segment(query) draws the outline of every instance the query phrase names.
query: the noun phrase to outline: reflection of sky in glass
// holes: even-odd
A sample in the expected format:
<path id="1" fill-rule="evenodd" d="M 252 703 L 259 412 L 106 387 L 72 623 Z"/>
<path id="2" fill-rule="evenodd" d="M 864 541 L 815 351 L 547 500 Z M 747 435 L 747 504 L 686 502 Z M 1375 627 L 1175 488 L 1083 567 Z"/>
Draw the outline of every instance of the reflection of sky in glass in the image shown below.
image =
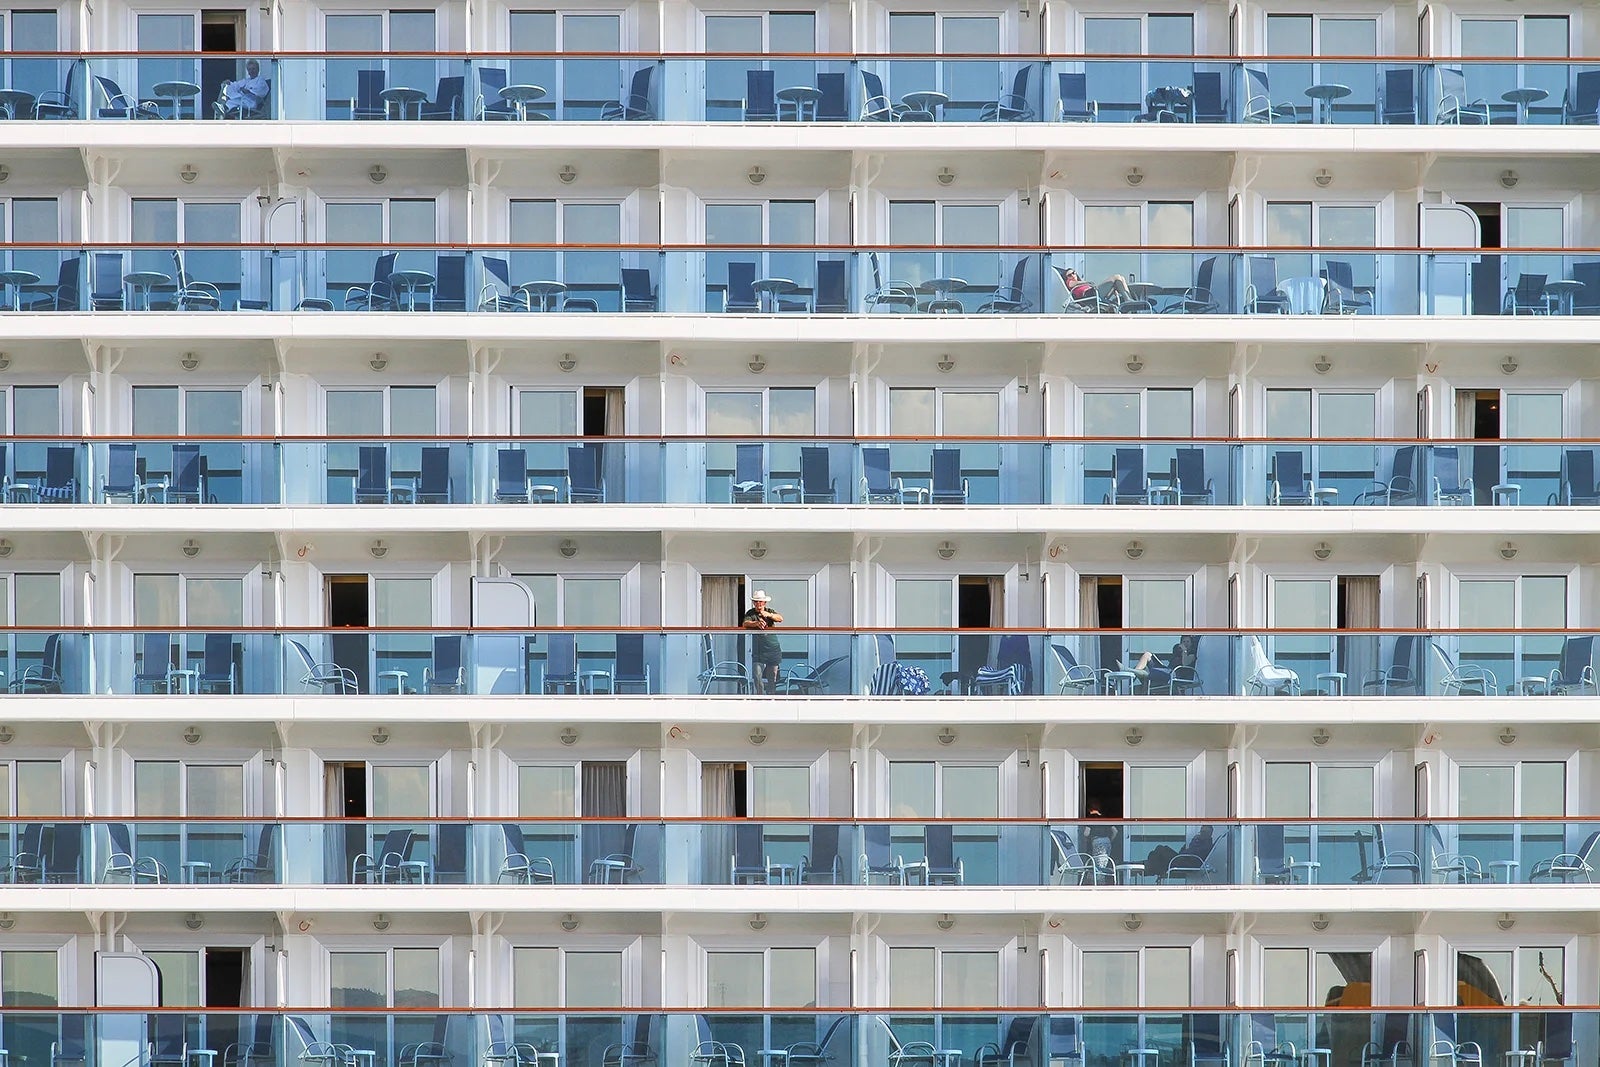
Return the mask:
<path id="1" fill-rule="evenodd" d="M 1083 984 L 1082 1002 L 1085 1007 L 1122 1007 L 1138 1004 L 1138 951 L 1085 951 L 1082 955 Z"/>
<path id="2" fill-rule="evenodd" d="M 890 1007 L 913 1007 L 924 1008 L 934 1003 L 936 965 L 936 950 L 929 948 L 896 947 L 889 948 L 888 986 Z"/>
<path id="3" fill-rule="evenodd" d="M 991 1005 L 999 1002 L 999 953 L 978 951 L 946 951 L 942 953 L 940 961 L 941 991 L 941 1005 L 947 1007 L 978 1007 Z"/>

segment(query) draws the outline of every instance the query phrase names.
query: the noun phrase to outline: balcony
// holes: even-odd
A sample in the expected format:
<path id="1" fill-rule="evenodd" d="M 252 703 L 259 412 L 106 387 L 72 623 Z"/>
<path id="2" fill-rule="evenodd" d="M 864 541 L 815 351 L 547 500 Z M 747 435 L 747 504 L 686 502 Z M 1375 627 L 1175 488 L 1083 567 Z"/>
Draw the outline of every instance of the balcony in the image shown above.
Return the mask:
<path id="1" fill-rule="evenodd" d="M 633 886 L 1055 888 L 1186 886 L 1589 885 L 1600 866 L 1600 821 L 1573 819 L 1364 820 L 1165 822 L 1158 821 L 872 820 L 515 819 L 501 822 L 453 820 L 131 819 L 0 821 L 7 882 L 32 885 Z"/>
<path id="2" fill-rule="evenodd" d="M 1600 101 L 1600 61 L 1589 59 L 1350 58 L 1123 55 L 1028 56 L 795 54 L 688 56 L 637 54 L 492 53 L 283 54 L 250 56 L 260 70 L 251 78 L 244 62 L 188 53 L 102 54 L 13 53 L 0 107 L 6 119 L 121 121 L 239 120 L 424 122 L 963 123 L 1080 123 L 1593 126 Z M 244 87 L 225 91 L 222 83 L 247 80 Z"/>
<path id="3" fill-rule="evenodd" d="M 1533 319 L 1600 315 L 1600 249 L 1166 248 L 887 247 L 805 246 L 728 247 L 483 245 L 357 247 L 228 245 L 94 247 L 14 244 L 5 248 L 4 307 L 14 311 L 140 312 L 291 311 L 722 314 L 759 316 L 885 314 L 925 315 L 1500 316 Z"/>
<path id="4" fill-rule="evenodd" d="M 930 629 L 872 633 L 787 627 L 773 635 L 777 649 L 757 648 L 759 639 L 746 630 L 444 630 L 416 629 L 250 630 L 179 631 L 0 629 L 0 662 L 9 695 L 216 697 L 247 695 L 511 696 L 682 695 L 748 698 L 829 695 L 984 697 L 1097 696 L 1362 697 L 1520 696 L 1596 696 L 1597 639 L 1590 631 L 1390 631 L 1122 631 L 1036 632 Z M 775 663 L 776 682 L 762 674 Z"/>

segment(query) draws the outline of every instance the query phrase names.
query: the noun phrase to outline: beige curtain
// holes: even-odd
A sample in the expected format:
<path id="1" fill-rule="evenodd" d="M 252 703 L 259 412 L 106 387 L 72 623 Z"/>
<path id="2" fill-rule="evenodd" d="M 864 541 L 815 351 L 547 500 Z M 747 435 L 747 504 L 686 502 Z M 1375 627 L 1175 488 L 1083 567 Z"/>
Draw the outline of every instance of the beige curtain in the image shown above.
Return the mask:
<path id="1" fill-rule="evenodd" d="M 1091 576 L 1080 576 L 1080 594 L 1079 627 L 1086 630 L 1098 629 L 1099 625 L 1098 604 L 1098 578 Z"/>
<path id="2" fill-rule="evenodd" d="M 1380 581 L 1377 575 L 1341 576 L 1340 584 L 1344 605 L 1345 627 L 1351 630 L 1376 629 L 1380 624 Z M 1379 666 L 1379 637 L 1374 634 L 1349 634 L 1341 637 L 1340 671 L 1346 674 L 1346 692 L 1359 692 L 1362 679 Z"/>
<path id="3" fill-rule="evenodd" d="M 742 577 L 736 576 L 723 576 L 711 575 L 702 577 L 701 624 L 708 628 L 721 628 L 737 626 L 744 608 L 741 598 Z M 714 659 L 718 661 L 743 661 L 742 644 L 738 634 L 715 634 L 711 638 Z"/>
<path id="4" fill-rule="evenodd" d="M 626 499 L 626 449 L 621 443 L 610 443 L 603 449 L 602 472 L 608 501 L 619 502 Z M 608 436 L 620 436 L 626 433 L 624 410 L 624 390 L 619 387 L 609 387 L 604 390 L 604 433 Z"/>
<path id="5" fill-rule="evenodd" d="M 707 819 L 730 818 L 736 814 L 735 773 L 744 765 L 728 762 L 702 762 L 700 766 L 702 783 L 702 817 Z M 703 884 L 722 884 L 731 877 L 730 859 L 732 855 L 733 825 L 726 823 L 711 823 L 701 828 Z"/>
<path id="6" fill-rule="evenodd" d="M 581 814 L 586 817 L 622 817 L 627 815 L 627 764 L 620 761 L 584 761 L 580 770 Z M 625 823 L 603 823 L 583 826 L 581 837 L 581 870 L 587 870 L 590 863 L 596 859 L 615 854 L 632 854 L 633 837 Z"/>

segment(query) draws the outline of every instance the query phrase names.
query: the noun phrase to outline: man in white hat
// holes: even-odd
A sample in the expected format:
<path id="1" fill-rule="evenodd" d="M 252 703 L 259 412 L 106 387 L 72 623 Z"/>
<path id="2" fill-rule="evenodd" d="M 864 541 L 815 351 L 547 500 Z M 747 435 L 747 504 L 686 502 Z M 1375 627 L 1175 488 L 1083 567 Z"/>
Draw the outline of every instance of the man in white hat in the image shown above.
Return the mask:
<path id="1" fill-rule="evenodd" d="M 758 693 L 775 694 L 782 658 L 782 651 L 778 637 L 769 633 L 763 633 L 753 637 L 753 657 L 756 668 Z M 759 589 L 751 595 L 752 607 L 743 614 L 740 624 L 747 629 L 770 631 L 783 621 L 782 615 L 770 609 L 768 593 Z"/>

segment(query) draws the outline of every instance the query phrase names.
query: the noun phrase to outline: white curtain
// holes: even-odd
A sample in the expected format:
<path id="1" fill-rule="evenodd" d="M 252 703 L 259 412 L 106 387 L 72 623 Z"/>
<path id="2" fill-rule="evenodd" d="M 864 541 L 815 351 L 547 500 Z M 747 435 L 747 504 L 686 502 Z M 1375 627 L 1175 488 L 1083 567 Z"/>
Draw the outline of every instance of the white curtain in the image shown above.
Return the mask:
<path id="1" fill-rule="evenodd" d="M 734 627 L 738 625 L 743 609 L 740 594 L 743 581 L 739 576 L 722 576 L 711 575 L 702 577 L 701 625 L 710 628 Z M 719 634 L 712 638 L 714 658 L 719 661 L 742 661 L 741 644 L 738 634 Z"/>
<path id="2" fill-rule="evenodd" d="M 700 766 L 702 783 L 701 814 L 704 819 L 730 819 L 736 815 L 735 774 L 744 765 L 727 762 L 702 762 Z M 731 823 L 706 823 L 701 832 L 702 849 L 703 884 L 721 884 L 731 876 L 730 859 L 732 854 L 733 828 Z"/>
<path id="3" fill-rule="evenodd" d="M 1343 576 L 1340 581 L 1344 605 L 1344 625 L 1349 630 L 1364 630 L 1375 629 L 1380 625 L 1379 610 L 1380 581 L 1377 575 Z M 1379 637 L 1375 634 L 1351 634 L 1343 636 L 1339 670 L 1346 674 L 1346 693 L 1359 693 L 1362 679 L 1379 666 Z"/>

